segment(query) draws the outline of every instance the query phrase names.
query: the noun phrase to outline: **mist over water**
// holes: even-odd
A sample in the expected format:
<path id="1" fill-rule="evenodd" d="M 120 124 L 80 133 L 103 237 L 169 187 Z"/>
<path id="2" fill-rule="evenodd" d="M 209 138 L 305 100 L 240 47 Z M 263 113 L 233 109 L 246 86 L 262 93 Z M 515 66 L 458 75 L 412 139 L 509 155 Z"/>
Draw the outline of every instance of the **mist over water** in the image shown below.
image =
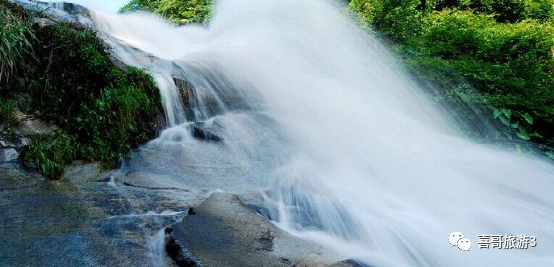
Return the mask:
<path id="1" fill-rule="evenodd" d="M 221 189 L 239 194 L 248 191 L 262 194 L 271 219 L 284 230 L 338 251 L 347 259 L 353 258 L 372 266 L 554 266 L 554 166 L 540 160 L 474 143 L 458 133 L 449 116 L 437 108 L 425 96 L 379 41 L 363 32 L 341 4 L 332 1 L 312 0 L 218 0 L 210 25 L 175 27 L 150 14 L 114 15 L 93 11 L 93 19 L 100 29 L 120 41 L 114 51 L 128 63 L 147 68 L 159 83 L 169 128 L 144 148 L 165 162 L 157 171 L 164 172 L 176 183 Z M 537 246 L 526 250 L 478 249 L 479 234 L 525 234 L 537 237 Z M 462 232 L 473 244 L 469 253 L 450 246 L 447 236 L 452 232 Z M 197 124 L 217 135 L 221 142 L 208 142 L 192 137 Z M 140 50 L 166 60 L 161 63 L 143 62 Z M 173 80 L 176 76 L 189 83 L 187 93 Z"/>

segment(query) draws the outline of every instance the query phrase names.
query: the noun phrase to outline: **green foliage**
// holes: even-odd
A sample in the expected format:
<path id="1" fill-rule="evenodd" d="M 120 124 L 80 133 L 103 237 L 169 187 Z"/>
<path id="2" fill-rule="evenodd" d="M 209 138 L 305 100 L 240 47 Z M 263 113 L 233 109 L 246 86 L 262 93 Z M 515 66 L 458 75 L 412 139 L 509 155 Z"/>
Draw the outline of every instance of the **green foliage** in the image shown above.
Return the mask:
<path id="1" fill-rule="evenodd" d="M 441 0 L 429 1 L 367 0 L 352 0 L 350 6 L 359 15 L 362 21 L 373 27 L 386 37 L 393 41 L 394 47 L 408 68 L 420 82 L 436 85 L 439 89 L 434 96 L 439 102 L 452 103 L 459 101 L 461 97 L 470 104 L 479 107 L 481 113 L 496 119 L 504 127 L 502 131 L 507 138 L 514 139 L 532 140 L 550 146 L 554 145 L 554 63 L 553 59 L 554 35 L 552 0 Z M 461 108 L 456 110 L 454 116 L 462 121 L 476 119 L 467 115 Z M 402 27 L 398 26 L 407 21 L 419 25 Z M 509 117 L 499 112 L 507 110 L 513 114 Z"/>
<path id="2" fill-rule="evenodd" d="M 493 15 L 496 20 L 500 22 L 508 22 L 512 23 L 525 20 L 526 19 L 533 19 L 541 21 L 541 22 L 552 21 L 554 14 L 554 10 L 552 9 L 553 1 L 551 0 L 435 0 L 433 1 L 427 1 L 427 8 L 440 11 L 446 8 L 462 10 L 470 10 L 478 14 L 488 14 Z"/>
<path id="3" fill-rule="evenodd" d="M 512 110 L 503 108 L 504 109 L 495 109 L 493 112 L 494 118 L 501 122 L 507 129 L 512 128 L 517 131 L 511 131 L 505 130 L 504 133 L 508 139 L 513 140 L 514 135 L 523 140 L 528 141 L 533 137 L 542 138 L 541 134 L 534 132 L 529 134 L 530 126 L 534 125 L 534 120 L 529 113 L 513 112 Z"/>
<path id="4" fill-rule="evenodd" d="M 135 11 L 147 11 L 156 13 L 165 18 L 166 18 L 175 23 L 181 24 L 190 22 L 207 23 L 210 17 L 212 2 L 211 0 L 132 0 L 119 11 L 123 13 Z"/>
<path id="5" fill-rule="evenodd" d="M 368 25 L 372 25 L 379 33 L 394 41 L 403 41 L 415 36 L 421 31 L 423 22 L 423 13 L 417 7 L 421 4 L 419 0 L 353 0 L 350 5 L 353 10 L 360 15 L 362 21 Z"/>
<path id="6" fill-rule="evenodd" d="M 16 105 L 15 101 L 6 99 L 2 97 L 0 97 L 0 124 L 8 126 L 11 126 L 16 125 L 17 121 L 14 117 L 13 114 Z"/>
<path id="7" fill-rule="evenodd" d="M 100 161 L 104 167 L 111 167 L 131 149 L 149 140 L 156 134 L 156 118 L 160 111 L 160 97 L 152 77 L 142 70 L 130 66 L 124 71 L 114 65 L 106 51 L 107 47 L 91 30 L 73 25 L 59 24 L 33 28 L 29 22 L 30 18 L 26 11 L 17 5 L 0 0 L 0 22 L 4 24 L 0 30 L 0 122 L 5 125 L 14 125 L 16 122 L 12 115 L 15 107 L 38 114 L 41 119 L 53 122 L 63 130 L 53 136 L 34 138 L 25 154 L 26 162 L 33 162 L 47 178 L 56 179 L 62 175 L 65 166 L 75 160 Z"/>
<path id="8" fill-rule="evenodd" d="M 429 16 L 427 26 L 419 38 L 413 39 L 411 44 L 419 46 L 419 51 L 426 56 L 439 58 L 446 61 L 449 66 L 467 80 L 479 91 L 490 106 L 507 109 L 523 114 L 533 114 L 537 119 L 537 124 L 532 127 L 537 131 L 549 137 L 547 142 L 552 142 L 553 135 L 551 130 L 554 123 L 554 113 L 552 107 L 554 103 L 554 95 L 553 62 L 551 49 L 554 45 L 553 39 L 554 29 L 551 25 L 529 20 L 511 24 L 496 23 L 493 19 L 487 16 L 475 15 L 468 11 L 453 12 L 449 11 L 443 11 Z"/>
<path id="9" fill-rule="evenodd" d="M 36 30 L 37 40 L 34 44 L 35 52 L 38 62 L 31 74 L 34 78 L 30 86 L 30 92 L 36 100 L 36 106 L 44 117 L 59 122 L 63 128 L 69 123 L 70 114 L 75 114 L 79 107 L 76 103 L 90 102 L 99 95 L 102 89 L 107 85 L 103 76 L 108 70 L 109 59 L 101 52 L 104 50 L 103 43 L 95 37 L 93 33 L 85 29 L 77 31 L 66 25 L 58 24 L 43 27 Z"/>
<path id="10" fill-rule="evenodd" d="M 31 43 L 28 41 L 33 39 L 33 35 L 30 24 L 28 21 L 28 15 L 25 11 L 6 1 L 2 0 L 0 4 L 0 82 L 7 82 L 14 73 L 18 71 L 18 67 L 22 65 L 20 63 L 31 50 Z"/>
<path id="11" fill-rule="evenodd" d="M 29 71 L 30 79 L 28 92 L 33 100 L 33 108 L 39 110 L 42 118 L 53 121 L 65 131 L 66 135 L 52 139 L 41 139 L 36 141 L 29 157 L 35 157 L 42 172 L 50 178 L 56 178 L 60 168 L 66 165 L 69 161 L 77 159 L 102 162 L 105 167 L 111 167 L 132 148 L 149 140 L 156 131 L 155 117 L 159 110 L 160 98 L 152 77 L 141 70 L 129 66 L 125 72 L 116 67 L 110 60 L 103 42 L 90 30 L 82 28 L 76 29 L 64 24 L 55 24 L 36 29 L 37 40 L 34 44 L 35 55 L 39 62 Z M 38 153 L 37 149 L 52 147 L 54 151 L 50 153 Z M 70 140 L 74 146 L 68 146 Z M 78 152 L 71 152 L 78 147 Z"/>
<path id="12" fill-rule="evenodd" d="M 63 133 L 59 133 L 54 136 L 38 136 L 32 139 L 30 144 L 24 155 L 24 159 L 35 164 L 43 175 L 51 179 L 58 179 L 63 175 L 66 164 L 69 164 L 77 158 L 79 149 L 79 145 L 76 141 L 76 137 Z"/>

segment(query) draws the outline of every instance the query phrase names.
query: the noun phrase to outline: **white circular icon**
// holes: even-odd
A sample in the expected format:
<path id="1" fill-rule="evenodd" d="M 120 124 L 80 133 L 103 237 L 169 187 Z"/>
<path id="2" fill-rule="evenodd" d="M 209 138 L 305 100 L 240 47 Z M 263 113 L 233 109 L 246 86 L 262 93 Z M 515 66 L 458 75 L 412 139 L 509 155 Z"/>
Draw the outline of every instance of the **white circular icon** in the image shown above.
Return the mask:
<path id="1" fill-rule="evenodd" d="M 458 241 L 463 238 L 464 238 L 464 235 L 460 232 L 454 232 L 449 235 L 449 241 L 452 247 L 453 246 L 457 246 Z"/>
<path id="2" fill-rule="evenodd" d="M 465 238 L 462 238 L 458 240 L 457 245 L 459 249 L 465 251 L 469 251 L 471 246 L 471 241 L 469 239 Z"/>

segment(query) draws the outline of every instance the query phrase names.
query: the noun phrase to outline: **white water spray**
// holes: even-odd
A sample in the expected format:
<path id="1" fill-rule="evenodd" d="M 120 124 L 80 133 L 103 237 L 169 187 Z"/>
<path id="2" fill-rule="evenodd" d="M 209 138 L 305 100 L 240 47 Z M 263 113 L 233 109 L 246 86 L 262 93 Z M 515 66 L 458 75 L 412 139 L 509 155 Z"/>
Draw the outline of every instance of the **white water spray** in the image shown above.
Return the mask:
<path id="1" fill-rule="evenodd" d="M 554 166 L 539 160 L 476 144 L 458 135 L 446 118 L 423 95 L 378 41 L 362 32 L 345 13 L 344 7 L 332 1 L 310 0 L 219 0 L 209 27 L 194 25 L 177 28 L 151 15 L 135 14 L 124 16 L 93 14 L 98 27 L 124 43 L 164 59 L 173 60 L 173 64 L 149 65 L 161 88 L 170 128 L 151 144 L 152 148 L 173 152 L 172 161 L 208 165 L 205 169 L 193 169 L 201 181 L 235 189 L 254 184 L 264 189 L 266 203 L 278 225 L 294 234 L 313 240 L 372 266 L 552 266 L 554 243 Z M 538 246 L 526 250 L 477 249 L 479 234 L 525 234 L 537 236 Z M 217 129 L 222 145 L 210 145 L 191 137 L 191 127 L 198 123 Z M 460 231 L 475 244 L 469 252 L 461 251 L 448 244 L 448 234 Z M 214 170 L 222 165 L 233 167 L 235 177 L 226 185 L 226 176 Z M 176 75 L 190 83 L 188 93 L 180 92 L 172 77 Z M 128 51 L 118 51 L 128 63 L 145 66 Z"/>

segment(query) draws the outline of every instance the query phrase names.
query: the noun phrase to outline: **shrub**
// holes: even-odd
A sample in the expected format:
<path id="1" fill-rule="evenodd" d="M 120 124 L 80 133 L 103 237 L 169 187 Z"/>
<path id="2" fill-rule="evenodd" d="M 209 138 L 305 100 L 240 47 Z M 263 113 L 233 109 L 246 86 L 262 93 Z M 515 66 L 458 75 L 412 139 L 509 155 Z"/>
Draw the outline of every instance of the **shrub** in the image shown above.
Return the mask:
<path id="1" fill-rule="evenodd" d="M 131 149 L 153 137 L 156 131 L 155 118 L 160 110 L 160 96 L 151 76 L 139 69 L 128 67 L 125 72 L 116 67 L 111 61 L 104 44 L 93 32 L 85 28 L 76 29 L 64 24 L 55 24 L 36 29 L 37 41 L 33 44 L 38 63 L 29 74 L 31 80 L 28 92 L 33 100 L 32 107 L 40 112 L 42 118 L 54 122 L 64 130 L 65 135 L 54 139 L 38 139 L 34 144 L 35 149 L 28 157 L 37 157 L 38 164 L 45 175 L 51 178 L 57 178 L 58 168 L 68 163 L 69 159 L 78 159 L 102 162 L 105 167 L 111 167 Z M 54 147 L 56 152 L 38 154 L 37 148 Z M 61 156 L 55 153 L 64 154 L 65 150 L 68 156 Z M 67 146 L 71 142 L 75 143 L 73 147 Z M 78 147 L 77 153 L 71 152 Z"/>
<path id="2" fill-rule="evenodd" d="M 121 12 L 146 11 L 156 13 L 165 18 L 166 18 L 175 23 L 185 23 L 190 22 L 207 23 L 210 17 L 212 2 L 211 0 L 132 0 L 119 11 Z"/>
<path id="3" fill-rule="evenodd" d="M 415 36 L 420 32 L 423 21 L 423 13 L 416 8 L 421 4 L 419 0 L 352 0 L 350 6 L 353 10 L 360 15 L 363 22 L 374 27 L 379 33 L 392 40 L 397 42 L 401 42 L 409 39 Z"/>
<path id="4" fill-rule="evenodd" d="M 554 29 L 551 25 L 529 20 L 511 24 L 503 24 L 497 23 L 489 16 L 475 15 L 468 11 L 443 11 L 432 15 L 428 19 L 428 25 L 421 35 L 414 43 L 421 45 L 420 51 L 427 56 L 436 57 L 447 60 L 450 66 L 483 94 L 490 105 L 494 107 L 513 110 L 517 113 L 530 114 L 537 120 L 533 127 L 539 132 L 550 139 L 554 137 L 551 130 L 554 123 L 554 113 L 552 109 L 554 102 L 554 88 L 552 52 Z"/>
<path id="5" fill-rule="evenodd" d="M 428 8 L 434 9 L 439 11 L 448 8 L 453 8 L 461 10 L 471 10 L 479 14 L 491 14 L 498 22 L 508 22 L 512 23 L 525 20 L 526 19 L 533 19 L 541 21 L 541 22 L 552 21 L 554 13 L 552 0 L 437 0 L 433 1 L 428 1 Z"/>
<path id="6" fill-rule="evenodd" d="M 15 60 L 13 64 L 25 69 L 25 77 L 20 77 L 9 83 L 0 84 L 0 119 L 4 125 L 12 125 L 16 123 L 12 116 L 12 112 L 17 105 L 25 111 L 37 113 L 40 118 L 56 124 L 63 130 L 52 137 L 35 137 L 25 155 L 26 161 L 33 162 L 46 177 L 57 180 L 62 174 L 65 166 L 75 160 L 99 161 L 107 168 L 111 167 L 131 149 L 153 138 L 159 128 L 156 124 L 158 115 L 161 111 L 160 97 L 152 77 L 142 70 L 128 66 L 124 72 L 113 64 L 103 42 L 89 29 L 63 24 L 47 26 L 27 29 L 19 38 L 23 38 L 19 45 L 14 45 L 10 60 Z M 22 16 L 16 18 L 15 24 L 26 25 Z M 0 12 L 7 12 L 5 8 Z"/>
<path id="7" fill-rule="evenodd" d="M 363 21 L 369 24 L 392 40 L 395 49 L 408 68 L 420 82 L 434 84 L 438 90 L 431 92 L 437 101 L 453 103 L 456 108 L 461 96 L 472 105 L 479 107 L 478 112 L 497 120 L 500 126 L 506 126 L 502 132 L 511 132 L 510 137 L 526 140 L 530 139 L 546 145 L 554 145 L 554 75 L 553 46 L 554 27 L 552 23 L 552 0 L 456 0 L 410 1 L 400 3 L 394 0 L 352 0 L 350 5 Z M 410 21 L 420 21 L 416 28 L 399 27 L 395 20 Z M 461 107 L 454 109 L 454 116 L 462 121 L 469 116 Z M 511 117 L 506 119 L 498 114 L 498 110 L 509 110 Z M 525 118 L 531 117 L 534 123 L 529 123 Z M 395 8 L 382 8 L 387 5 Z M 400 12 L 396 9 L 407 9 Z"/>
<path id="8" fill-rule="evenodd" d="M 62 175 L 65 166 L 75 160 L 99 161 L 107 168 L 111 167 L 131 149 L 153 138 L 158 130 L 157 116 L 161 111 L 161 102 L 159 93 L 151 76 L 142 70 L 131 67 L 121 70 L 111 60 L 104 43 L 91 30 L 78 25 L 58 24 L 41 27 L 31 27 L 31 16 L 20 6 L 4 0 L 0 0 L 0 21 L 3 25 L 0 29 L 0 118 L 2 124 L 16 124 L 11 114 L 16 106 L 25 112 L 31 111 L 44 120 L 57 124 L 61 130 L 53 136 L 41 137 L 34 137 L 24 156 L 27 162 L 33 162 L 47 178 L 56 179 Z M 24 69 L 24 76 L 16 72 Z M 17 79 L 6 80 L 12 76 Z"/>

